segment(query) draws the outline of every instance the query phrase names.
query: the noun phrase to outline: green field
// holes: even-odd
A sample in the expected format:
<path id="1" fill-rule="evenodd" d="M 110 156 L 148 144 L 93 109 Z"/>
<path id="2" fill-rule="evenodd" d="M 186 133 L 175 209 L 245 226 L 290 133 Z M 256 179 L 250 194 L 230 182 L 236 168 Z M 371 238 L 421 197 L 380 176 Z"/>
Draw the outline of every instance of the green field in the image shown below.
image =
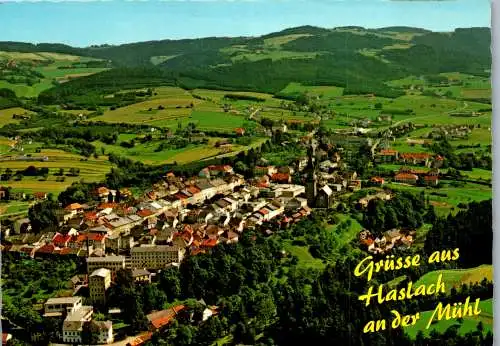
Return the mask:
<path id="1" fill-rule="evenodd" d="M 335 214 L 339 221 L 335 225 L 331 225 L 327 226 L 327 230 L 333 233 L 335 238 L 335 249 L 334 253 L 338 253 L 338 250 L 350 243 L 357 238 L 358 234 L 364 228 L 356 220 L 346 215 L 340 214 Z M 348 225 L 347 229 L 341 231 L 338 226 L 342 224 Z"/>
<path id="2" fill-rule="evenodd" d="M 493 269 L 492 265 L 483 265 L 475 268 L 448 270 L 439 270 L 430 272 L 422 276 L 415 284 L 415 286 L 423 284 L 428 285 L 437 281 L 439 274 L 443 274 L 442 278 L 448 294 L 451 289 L 454 287 L 459 290 L 462 284 L 468 284 L 480 283 L 485 278 L 491 282 L 493 279 Z"/>
<path id="3" fill-rule="evenodd" d="M 4 80 L 0 80 L 0 88 L 7 88 L 13 90 L 18 97 L 27 97 L 29 98 L 38 96 L 41 92 L 52 87 L 54 81 L 64 81 L 73 78 L 77 78 L 101 72 L 107 70 L 106 68 L 87 68 L 83 67 L 67 68 L 62 69 L 58 67 L 68 66 L 72 63 L 93 61 L 98 59 L 77 56 L 65 54 L 40 52 L 34 53 L 25 53 L 0 51 L 0 60 L 12 60 L 22 64 L 32 64 L 34 67 L 29 68 L 40 73 L 46 78 L 41 78 L 38 82 L 30 86 L 24 83 L 10 83 Z"/>
<path id="4" fill-rule="evenodd" d="M 26 110 L 20 107 L 15 107 L 13 108 L 1 109 L 0 112 L 0 127 L 12 123 L 18 123 L 21 121 L 18 119 L 13 119 L 12 117 L 14 114 L 19 115 L 28 115 L 32 113 L 32 112 Z M 0 87 L 1 89 L 1 84 Z"/>
<path id="5" fill-rule="evenodd" d="M 290 240 L 288 240 L 283 242 L 284 249 L 291 254 L 298 257 L 299 261 L 298 266 L 303 268 L 307 268 L 322 269 L 326 266 L 321 259 L 317 259 L 312 256 L 309 251 L 309 246 L 302 246 L 292 245 Z"/>
<path id="6" fill-rule="evenodd" d="M 493 299 L 487 299 L 489 300 L 480 301 L 479 306 L 481 311 L 480 315 L 471 317 L 464 317 L 462 323 L 459 322 L 455 319 L 446 320 L 444 319 L 431 325 L 429 329 L 426 329 L 428 322 L 432 315 L 433 311 L 426 311 L 422 313 L 420 318 L 415 325 L 405 328 L 405 332 L 413 339 L 415 339 L 419 331 L 423 331 L 424 335 L 428 335 L 433 329 L 443 334 L 450 326 L 457 325 L 460 327 L 458 332 L 462 335 L 476 330 L 477 325 L 480 321 L 483 323 L 484 329 L 483 334 L 485 334 L 489 331 L 493 332 Z M 471 298 L 472 305 L 476 300 Z"/>
<path id="7" fill-rule="evenodd" d="M 439 215 L 446 215 L 451 212 L 454 214 L 457 210 L 456 206 L 460 203 L 469 203 L 473 201 L 480 201 L 490 199 L 492 198 L 492 192 L 491 187 L 484 185 L 472 183 L 466 183 L 464 187 L 456 187 L 448 186 L 437 189 L 404 185 L 405 184 L 389 183 L 385 186 L 395 190 L 407 190 L 415 193 L 419 193 L 423 190 L 429 198 L 431 204 L 435 207 Z M 433 193 L 446 194 L 446 197 L 434 195 Z"/>
<path id="8" fill-rule="evenodd" d="M 30 166 L 34 166 L 38 168 L 45 167 L 49 168 L 49 174 L 46 181 L 38 180 L 42 177 L 24 177 L 19 182 L 12 179 L 7 182 L 2 182 L 4 185 L 12 187 L 15 191 L 21 191 L 29 193 L 37 192 L 58 193 L 64 190 L 75 181 L 83 180 L 89 182 L 102 181 L 111 168 L 111 164 L 104 155 L 96 159 L 92 157 L 87 159 L 82 156 L 54 149 L 42 149 L 40 153 L 33 153 L 32 157 L 41 156 L 47 156 L 49 160 L 44 162 L 36 161 L 1 161 L 2 172 L 9 167 L 12 171 L 22 170 Z M 73 177 L 69 176 L 65 176 L 65 182 L 55 181 L 58 177 L 53 175 L 58 172 L 60 168 L 63 168 L 65 174 L 69 173 L 69 168 L 75 168 L 80 169 L 79 176 Z"/>
<path id="9" fill-rule="evenodd" d="M 338 97 L 343 95 L 343 88 L 339 87 L 331 86 L 306 86 L 299 83 L 290 83 L 287 87 L 280 91 L 280 93 L 285 94 L 305 93 L 311 96 L 317 96 L 323 98 L 329 98 Z"/>

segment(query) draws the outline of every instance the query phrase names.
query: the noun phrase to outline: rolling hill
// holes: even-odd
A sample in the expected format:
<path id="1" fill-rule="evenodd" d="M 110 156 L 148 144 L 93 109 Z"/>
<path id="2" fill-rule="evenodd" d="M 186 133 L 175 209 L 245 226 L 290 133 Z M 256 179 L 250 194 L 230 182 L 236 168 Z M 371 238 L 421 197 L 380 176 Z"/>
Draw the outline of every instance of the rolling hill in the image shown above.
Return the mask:
<path id="1" fill-rule="evenodd" d="M 358 27 L 344 27 L 329 29 L 307 26 L 301 26 L 258 37 L 212 37 L 199 39 L 165 40 L 132 43 L 114 46 L 109 45 L 80 48 L 59 44 L 34 44 L 15 42 L 0 42 L 0 51 L 37 54 L 41 52 L 67 54 L 107 62 L 117 69 L 102 72 L 95 75 L 75 74 L 78 78 L 63 84 L 45 86 L 41 89 L 39 101 L 44 104 L 56 102 L 76 103 L 81 95 L 92 95 L 100 88 L 110 92 L 127 87 L 141 87 L 163 85 L 181 86 L 187 89 L 204 88 L 264 92 L 276 94 L 290 83 L 295 82 L 305 85 L 330 85 L 344 88 L 344 94 L 373 94 L 386 97 L 397 97 L 405 94 L 400 88 L 387 85 L 389 81 L 413 75 L 425 75 L 449 72 L 457 72 L 489 77 L 491 60 L 489 47 L 491 42 L 489 28 L 477 28 L 457 29 L 451 33 L 438 33 L 416 28 L 396 27 L 369 29 Z"/>

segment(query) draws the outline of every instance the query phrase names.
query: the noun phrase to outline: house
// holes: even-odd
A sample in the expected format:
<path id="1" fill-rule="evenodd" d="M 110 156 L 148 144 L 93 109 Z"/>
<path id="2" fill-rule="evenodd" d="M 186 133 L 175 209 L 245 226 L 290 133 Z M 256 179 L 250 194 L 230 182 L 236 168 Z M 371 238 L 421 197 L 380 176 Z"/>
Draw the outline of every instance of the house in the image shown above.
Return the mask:
<path id="1" fill-rule="evenodd" d="M 212 177 L 221 176 L 229 174 L 234 174 L 234 172 L 233 168 L 229 165 L 211 165 L 207 167 L 209 172 L 211 178 Z"/>
<path id="2" fill-rule="evenodd" d="M 276 173 L 271 176 L 271 181 L 275 183 L 288 184 L 292 183 L 291 182 L 291 175 L 287 173 Z"/>
<path id="3" fill-rule="evenodd" d="M 439 183 L 439 179 L 437 175 L 427 175 L 423 176 L 423 180 L 422 178 L 424 184 L 430 186 L 437 186 Z"/>
<path id="4" fill-rule="evenodd" d="M 31 226 L 30 219 L 28 218 L 21 218 L 23 219 L 19 219 L 14 222 L 14 228 L 15 234 L 27 233 L 31 231 Z"/>
<path id="5" fill-rule="evenodd" d="M 59 317 L 64 315 L 62 314 L 68 314 L 77 310 L 82 307 L 83 298 L 78 296 L 70 297 L 52 298 L 48 299 L 44 304 L 44 317 Z"/>
<path id="6" fill-rule="evenodd" d="M 235 131 L 236 134 L 240 136 L 243 136 L 245 133 L 245 129 L 243 128 L 236 128 Z"/>
<path id="7" fill-rule="evenodd" d="M 437 155 L 434 159 L 432 163 L 432 167 L 437 168 L 441 168 L 443 166 L 444 162 L 444 157 Z"/>
<path id="8" fill-rule="evenodd" d="M 377 176 L 370 178 L 370 182 L 374 185 L 378 186 L 382 186 L 385 182 L 385 180 L 381 177 L 375 177 Z"/>
<path id="9" fill-rule="evenodd" d="M 10 342 L 12 339 L 12 335 L 8 333 L 3 333 L 2 331 L 2 346 L 6 346 L 10 344 Z"/>
<path id="10" fill-rule="evenodd" d="M 68 219 L 73 217 L 82 212 L 83 210 L 83 206 L 78 203 L 72 203 L 65 207 L 65 211 L 68 213 L 65 215 L 65 219 L 68 218 Z"/>
<path id="11" fill-rule="evenodd" d="M 48 195 L 46 192 L 35 192 L 34 191 L 33 196 L 36 201 L 45 200 L 47 199 Z"/>
<path id="12" fill-rule="evenodd" d="M 97 344 L 109 344 L 114 342 L 113 332 L 112 321 L 97 321 L 91 320 L 93 321 L 88 322 L 89 324 L 88 328 L 92 334 L 96 336 Z"/>
<path id="13" fill-rule="evenodd" d="M 172 322 L 174 318 L 178 315 L 178 313 L 185 309 L 185 305 L 178 305 L 168 309 L 154 312 L 146 316 L 149 322 L 149 330 L 152 332 L 157 332 L 162 330 Z"/>
<path id="14" fill-rule="evenodd" d="M 72 236 L 70 234 L 66 234 L 64 235 L 60 233 L 55 233 L 57 234 L 53 237 L 52 241 L 54 245 L 61 248 L 66 247 L 67 247 Z"/>
<path id="15" fill-rule="evenodd" d="M 133 269 L 132 272 L 132 277 L 135 282 L 140 283 L 151 283 L 151 279 L 152 275 L 148 270 L 144 269 Z"/>
<path id="16" fill-rule="evenodd" d="M 425 166 L 429 166 L 430 162 L 431 155 L 426 153 L 402 153 L 399 158 L 399 161 L 406 164 L 414 164 L 412 165 L 420 164 Z"/>
<path id="17" fill-rule="evenodd" d="M 111 283 L 111 270 L 104 268 L 99 268 L 92 272 L 92 273 L 89 277 L 89 288 L 90 298 L 93 304 L 105 305 L 106 301 L 106 290 L 110 287 Z"/>
<path id="18" fill-rule="evenodd" d="M 382 149 L 376 156 L 376 161 L 381 162 L 393 162 L 399 159 L 399 155 L 398 151 L 394 150 L 386 149 Z"/>
<path id="19" fill-rule="evenodd" d="M 408 173 L 399 173 L 395 175 L 394 180 L 397 182 L 409 184 L 413 184 L 413 185 L 417 183 L 418 177 L 417 175 Z"/>

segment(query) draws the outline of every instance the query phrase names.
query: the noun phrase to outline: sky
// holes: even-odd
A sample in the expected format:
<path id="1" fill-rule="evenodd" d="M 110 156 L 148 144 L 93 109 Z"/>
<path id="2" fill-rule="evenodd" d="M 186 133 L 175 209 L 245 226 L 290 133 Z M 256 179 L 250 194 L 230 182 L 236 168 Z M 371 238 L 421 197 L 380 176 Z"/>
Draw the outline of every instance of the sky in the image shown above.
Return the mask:
<path id="1" fill-rule="evenodd" d="M 313 25 L 328 28 L 340 26 L 362 26 L 366 28 L 376 28 L 390 26 L 409 26 L 425 28 L 435 31 L 451 31 L 458 27 L 490 27 L 490 2 L 485 0 L 279 0 L 68 0 L 41 1 L 37 0 L 0 0 L 0 41 L 49 42 L 63 43 L 81 47 L 96 44 L 118 44 L 152 40 L 193 38 L 215 36 L 256 36 L 300 25 Z"/>

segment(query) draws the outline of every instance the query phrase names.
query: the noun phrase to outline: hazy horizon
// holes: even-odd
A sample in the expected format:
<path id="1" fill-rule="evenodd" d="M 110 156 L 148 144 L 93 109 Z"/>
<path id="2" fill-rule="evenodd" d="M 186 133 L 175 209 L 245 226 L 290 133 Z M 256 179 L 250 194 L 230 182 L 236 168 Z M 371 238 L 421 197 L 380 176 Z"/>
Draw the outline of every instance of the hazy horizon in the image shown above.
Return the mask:
<path id="1" fill-rule="evenodd" d="M 209 37 L 259 36 L 293 27 L 308 25 L 329 28 L 348 26 L 359 26 L 371 29 L 394 26 L 405 26 L 437 31 L 452 31 L 457 28 L 478 27 L 490 27 L 490 3 L 486 0 L 413 1 L 408 0 L 214 0 L 92 1 L 79 0 L 63 2 L 46 2 L 34 0 L 2 2 L 0 6 L 0 21 L 3 25 L 0 41 L 16 41 L 34 43 L 61 43 L 79 47 L 107 44 L 114 45 L 146 41 L 190 39 Z"/>

